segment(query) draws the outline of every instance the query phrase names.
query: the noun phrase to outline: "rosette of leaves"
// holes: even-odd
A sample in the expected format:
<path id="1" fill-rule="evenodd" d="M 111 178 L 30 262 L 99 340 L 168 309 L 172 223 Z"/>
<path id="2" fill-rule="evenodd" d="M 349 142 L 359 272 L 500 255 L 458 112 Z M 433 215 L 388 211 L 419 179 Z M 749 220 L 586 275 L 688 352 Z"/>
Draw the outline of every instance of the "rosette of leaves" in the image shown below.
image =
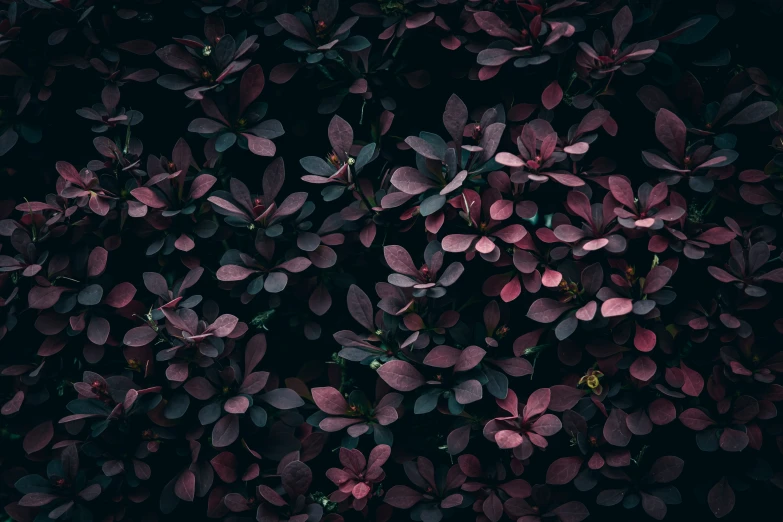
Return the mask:
<path id="1" fill-rule="evenodd" d="M 432 462 L 425 457 L 420 456 L 415 459 L 404 463 L 403 468 L 407 477 L 416 489 L 403 485 L 396 485 L 389 489 L 384 498 L 384 502 L 396 508 L 411 510 L 409 514 L 412 520 L 439 520 L 443 517 L 455 514 L 454 510 L 465 508 L 471 505 L 472 499 L 470 495 L 463 495 L 460 489 L 464 484 L 467 478 L 461 470 L 459 465 L 455 464 L 448 469 L 436 469 Z"/>
<path id="2" fill-rule="evenodd" d="M 452 95 L 447 103 L 443 116 L 443 123 L 453 141 L 447 142 L 436 134 L 425 132 L 406 138 L 405 143 L 416 152 L 416 167 L 402 167 L 396 170 L 391 178 L 392 185 L 402 192 L 412 197 L 418 195 L 419 213 L 424 216 L 430 216 L 440 210 L 445 204 L 448 196 L 460 190 L 473 176 L 499 169 L 500 165 L 493 159 L 505 128 L 505 112 L 501 106 L 491 108 L 484 112 L 478 123 L 468 126 L 468 109 L 458 96 Z M 463 135 L 469 136 L 478 143 L 472 146 L 463 144 Z"/>
<path id="3" fill-rule="evenodd" d="M 74 166 L 67 162 L 58 161 L 56 167 L 62 181 L 58 182 L 58 195 L 69 200 L 73 200 L 78 207 L 83 209 L 87 206 L 95 214 L 102 217 L 107 215 L 113 203 L 117 199 L 115 194 L 103 188 L 100 181 L 93 171 L 88 169 L 76 170 Z"/>
<path id="4" fill-rule="evenodd" d="M 508 208 L 504 211 L 499 211 L 496 203 L 503 200 L 500 193 L 497 189 L 491 188 L 486 190 L 480 195 L 472 189 L 465 189 L 459 197 L 453 199 L 450 204 L 459 210 L 460 218 L 464 220 L 471 233 L 458 233 L 446 235 L 441 242 L 442 249 L 447 252 L 466 252 L 466 259 L 471 260 L 477 251 L 485 261 L 494 262 L 500 258 L 502 250 L 497 242 L 499 240 L 507 244 L 514 244 L 524 239 L 528 231 L 520 224 L 516 223 L 504 225 L 504 221 L 511 218 L 511 214 Z"/>
<path id="5" fill-rule="evenodd" d="M 73 385 L 80 397 L 69 402 L 67 408 L 72 414 L 59 419 L 60 424 L 65 424 L 70 433 L 79 433 L 83 428 L 89 418 L 90 437 L 98 437 L 110 428 L 109 436 L 117 436 L 116 432 L 127 433 L 131 425 L 130 417 L 137 415 L 144 415 L 154 409 L 161 401 L 160 386 L 141 389 L 130 379 L 121 375 L 105 378 L 93 372 L 87 371 L 83 373 L 82 382 L 78 382 Z"/>
<path id="6" fill-rule="evenodd" d="M 339 459 L 344 468 L 329 468 L 325 476 L 339 488 L 328 496 L 330 500 L 346 506 L 350 505 L 355 511 L 362 511 L 366 506 L 370 497 L 380 493 L 379 491 L 373 492 L 375 485 L 383 481 L 386 475 L 382 467 L 388 459 L 391 453 L 391 448 L 387 445 L 378 445 L 371 450 L 366 460 L 361 450 L 340 448 Z"/>
<path id="7" fill-rule="evenodd" d="M 560 320 L 554 330 L 556 337 L 560 340 L 566 339 L 575 332 L 580 322 L 589 323 L 597 317 L 598 305 L 596 295 L 603 285 L 604 279 L 604 273 L 600 263 L 594 263 L 582 269 L 579 278 L 579 283 L 574 282 L 576 269 L 573 265 L 563 265 L 564 277 L 558 287 L 561 295 L 558 299 L 540 298 L 533 302 L 526 316 L 545 325 Z M 607 321 L 601 321 L 599 316 L 599 324 Z"/>
<path id="8" fill-rule="evenodd" d="M 218 228 L 211 218 L 210 206 L 204 201 L 199 202 L 209 191 L 217 180 L 213 175 L 201 172 L 191 176 L 188 171 L 193 163 L 190 149 L 186 142 L 180 138 L 174 148 L 173 159 L 150 157 L 148 161 L 148 179 L 143 186 L 137 186 L 130 180 L 126 186 L 134 200 L 128 200 L 128 215 L 135 218 L 144 218 L 154 229 L 167 232 L 164 237 L 154 239 L 147 249 L 147 255 L 153 255 L 162 250 L 165 255 L 171 254 L 175 249 L 182 252 L 192 251 L 195 246 L 194 236 L 204 239 L 212 237 Z"/>
<path id="9" fill-rule="evenodd" d="M 328 128 L 328 138 L 332 149 L 324 159 L 314 156 L 308 156 L 300 159 L 300 165 L 310 174 L 301 177 L 304 182 L 316 184 L 329 184 L 320 191 L 324 201 L 333 201 L 339 198 L 347 190 L 351 190 L 358 194 L 362 194 L 362 188 L 356 185 L 356 176 L 371 162 L 377 158 L 376 144 L 372 142 L 360 147 L 354 144 L 354 133 L 351 125 L 339 116 L 335 115 L 330 121 Z"/>
<path id="10" fill-rule="evenodd" d="M 395 273 L 388 276 L 389 283 L 402 288 L 413 288 L 413 297 L 425 297 L 436 298 L 443 297 L 446 293 L 446 287 L 450 286 L 456 282 L 464 271 L 463 265 L 458 262 L 450 263 L 439 277 L 438 273 L 443 265 L 444 254 L 438 242 L 430 242 L 424 252 L 425 263 L 418 269 L 407 250 L 403 247 L 395 245 L 384 246 L 384 257 L 389 266 Z"/>
<path id="11" fill-rule="evenodd" d="M 631 465 L 631 456 L 630 451 L 624 448 L 611 447 L 603 435 L 603 425 L 597 424 L 587 425 L 594 417 L 587 418 L 569 409 L 563 412 L 563 427 L 577 447 L 582 456 L 571 456 L 558 458 L 549 465 L 546 475 L 546 483 L 552 485 L 565 485 L 572 481 L 578 491 L 590 491 L 601 481 L 602 477 L 612 478 L 623 472 L 621 468 Z"/>
<path id="12" fill-rule="evenodd" d="M 212 430 L 212 445 L 216 447 L 227 447 L 238 438 L 241 419 L 249 419 L 257 428 L 266 426 L 268 413 L 257 401 L 264 402 L 282 411 L 292 410 L 304 404 L 302 400 L 293 390 L 286 388 L 276 388 L 261 394 L 267 384 L 270 374 L 265 371 L 254 371 L 266 353 L 266 340 L 264 334 L 257 334 L 248 341 L 244 354 L 244 372 L 238 361 L 230 357 L 222 369 L 212 366 L 205 371 L 205 376 L 196 376 L 189 379 L 182 387 L 191 397 L 207 402 L 199 411 L 198 416 L 200 423 L 205 426 L 215 423 Z M 179 408 L 173 418 L 179 418 L 186 412 L 189 400 L 181 400 L 184 407 Z"/>
<path id="13" fill-rule="evenodd" d="M 676 103 L 672 101 L 666 93 L 654 85 L 646 85 L 639 89 L 637 96 L 647 110 L 655 114 L 662 108 L 674 113 L 690 115 L 687 121 L 689 131 L 699 136 L 712 137 L 718 148 L 734 148 L 728 145 L 736 144 L 737 136 L 730 132 L 725 132 L 725 128 L 734 125 L 750 125 L 769 117 L 774 127 L 779 127 L 772 118 L 778 110 L 773 101 L 757 101 L 743 107 L 744 103 L 755 93 L 766 95 L 766 86 L 768 82 L 763 71 L 751 67 L 736 75 L 728 88 L 729 92 L 720 102 L 714 101 L 705 103 L 705 93 L 697 77 L 690 71 L 684 72 L 676 87 Z M 733 117 L 722 121 L 738 109 Z M 751 85 L 746 84 L 742 79 L 747 79 Z"/>
<path id="14" fill-rule="evenodd" d="M 612 210 L 619 205 L 610 193 L 605 195 L 602 202 L 591 204 L 589 196 L 575 190 L 568 193 L 566 201 L 566 211 L 582 219 L 581 227 L 574 226 L 567 215 L 560 213 L 556 213 L 552 216 L 550 228 L 542 227 L 536 230 L 536 237 L 547 244 L 565 243 L 565 247 L 554 247 L 550 253 L 552 257 L 559 260 L 567 256 L 569 251 L 574 258 L 579 260 L 594 252 L 604 249 L 611 253 L 620 254 L 626 251 L 627 241 L 623 234 L 619 233 L 621 229 Z M 544 281 L 546 286 L 550 286 L 555 281 Z"/>
<path id="15" fill-rule="evenodd" d="M 738 240 L 732 240 L 730 245 L 731 256 L 725 266 L 728 270 L 715 266 L 706 267 L 711 276 L 722 283 L 730 283 L 750 298 L 762 298 L 767 294 L 767 290 L 761 286 L 766 282 L 783 283 L 783 268 L 777 268 L 760 274 L 760 271 L 770 259 L 770 247 L 763 241 L 752 243 L 748 242 L 744 247 Z"/>
<path id="16" fill-rule="evenodd" d="M 351 10 L 357 15 L 367 18 L 382 18 L 383 31 L 378 35 L 378 40 L 387 41 L 383 53 L 387 53 L 395 41 L 401 41 L 409 32 L 424 27 L 437 27 L 451 33 L 451 29 L 443 17 L 436 15 L 434 9 L 438 5 L 421 5 L 409 0 L 398 1 L 388 0 L 377 4 L 361 2 L 351 6 Z M 463 44 L 457 36 L 449 34 L 441 39 L 441 45 L 446 49 L 455 50 Z M 395 49 L 399 49 L 402 43 L 398 43 Z M 397 51 L 393 50 L 391 54 L 396 55 Z"/>
<path id="17" fill-rule="evenodd" d="M 545 485 L 535 485 L 529 498 L 511 498 L 504 502 L 504 510 L 510 517 L 524 520 L 526 522 L 543 522 L 549 520 L 556 520 L 560 522 L 581 522 L 589 517 L 590 513 L 585 505 L 578 501 L 563 501 L 564 497 L 553 495 L 551 490 Z"/>
<path id="18" fill-rule="evenodd" d="M 657 39 L 628 45 L 623 48 L 623 43 L 633 27 L 634 20 L 631 10 L 627 5 L 617 12 L 612 21 L 612 29 L 614 40 L 611 44 L 606 36 L 602 31 L 598 30 L 593 33 L 592 45 L 585 42 L 579 42 L 579 51 L 576 58 L 577 71 L 583 78 L 602 79 L 618 71 L 629 76 L 641 74 L 645 69 L 645 65 L 641 62 L 653 56 L 658 49 L 659 43 Z"/>
<path id="19" fill-rule="evenodd" d="M 268 104 L 256 101 L 263 89 L 265 80 L 261 66 L 256 64 L 249 68 L 243 73 L 238 90 L 232 90 L 228 98 L 224 96 L 216 99 L 202 98 L 200 103 L 203 111 L 208 117 L 195 118 L 188 126 L 188 130 L 209 138 L 205 150 L 208 158 L 216 157 L 237 144 L 242 150 L 249 150 L 258 156 L 274 157 L 276 147 L 271 140 L 285 134 L 282 125 L 278 120 L 262 121 L 268 111 Z"/>
<path id="20" fill-rule="evenodd" d="M 28 297 L 28 307 L 42 311 L 35 324 L 39 331 L 47 335 L 56 335 L 63 331 L 72 336 L 85 332 L 88 341 L 84 353 L 88 359 L 97 362 L 103 357 L 105 344 L 112 344 L 117 341 L 110 337 L 112 329 L 110 320 L 118 316 L 127 317 L 125 308 L 131 304 L 136 292 L 135 286 L 127 282 L 114 284 L 113 279 L 106 271 L 109 254 L 103 247 L 96 247 L 88 253 L 84 248 L 75 249 L 70 255 L 58 254 L 49 263 L 47 277 L 37 278 L 37 285 L 31 288 Z M 58 350 L 65 346 L 63 341 Z"/>
<path id="21" fill-rule="evenodd" d="M 280 14 L 275 17 L 276 23 L 265 28 L 266 34 L 273 34 L 283 30 L 294 37 L 285 39 L 284 46 L 301 55 L 297 62 L 279 64 L 271 72 L 272 82 L 283 83 L 289 81 L 298 70 L 304 67 L 317 67 L 328 79 L 332 79 L 329 68 L 344 67 L 346 58 L 350 59 L 352 53 L 358 53 L 369 48 L 371 44 L 365 37 L 360 35 L 350 36 L 350 30 L 360 18 L 354 15 L 336 24 L 339 7 L 339 0 L 319 0 L 315 9 Z"/>
<path id="22" fill-rule="evenodd" d="M 473 512 L 482 513 L 488 520 L 497 522 L 503 515 L 503 502 L 513 498 L 523 499 L 530 497 L 532 490 L 531 486 L 526 480 L 518 478 L 509 478 L 506 466 L 500 461 L 482 463 L 475 455 L 465 454 L 458 457 L 458 464 L 462 473 L 468 477 L 461 489 L 470 494 L 475 499 L 473 503 Z M 521 469 L 512 465 L 513 472 L 518 475 Z"/>
<path id="23" fill-rule="evenodd" d="M 396 393 L 386 393 L 373 404 L 367 398 L 361 390 L 354 390 L 348 395 L 347 399 L 336 389 L 332 387 L 321 387 L 311 389 L 313 400 L 320 411 L 310 416 L 307 422 L 327 432 L 335 432 L 347 428 L 348 438 L 344 439 L 343 447 L 354 448 L 358 445 L 360 436 L 365 434 L 372 435 L 376 444 L 384 444 L 392 446 L 394 438 L 391 429 L 386 427 L 398 419 L 398 408 L 402 405 L 403 395 Z"/>
<path id="24" fill-rule="evenodd" d="M 655 150 L 642 151 L 642 157 L 646 165 L 659 170 L 668 171 L 659 178 L 669 185 L 674 185 L 684 178 L 688 179 L 689 187 L 696 192 L 705 193 L 711 192 L 715 185 L 714 177 L 710 176 L 708 172 L 699 172 L 705 169 L 715 169 L 728 166 L 735 162 L 739 155 L 736 151 L 729 148 L 714 150 L 714 146 L 709 144 L 704 139 L 687 144 L 687 129 L 683 121 L 669 110 L 663 108 L 658 110 L 655 121 L 655 133 L 659 142 L 666 148 L 666 152 Z"/>
<path id="25" fill-rule="evenodd" d="M 118 89 L 105 89 L 101 92 L 101 103 L 94 104 L 90 107 L 85 107 L 77 110 L 76 113 L 80 116 L 88 120 L 95 122 L 90 129 L 94 132 L 102 133 L 121 125 L 135 126 L 143 121 L 143 114 L 135 110 L 127 110 L 123 107 L 119 107 L 120 94 Z"/>
<path id="26" fill-rule="evenodd" d="M 555 415 L 545 413 L 551 401 L 551 391 L 547 387 L 535 391 L 530 395 L 526 404 L 520 405 L 516 393 L 512 390 L 508 390 L 507 396 L 502 399 L 496 398 L 496 404 L 510 415 L 506 417 L 498 417 L 486 423 L 483 430 L 484 437 L 496 443 L 500 449 L 512 449 L 515 457 L 521 460 L 529 458 L 533 454 L 535 446 L 543 450 L 549 445 L 545 437 L 555 435 L 562 427 L 561 421 Z"/>
<path id="27" fill-rule="evenodd" d="M 629 473 L 620 474 L 613 479 L 626 484 L 622 487 L 614 489 L 605 489 L 598 494 L 596 501 L 601 506 L 613 506 L 621 503 L 626 510 L 635 509 L 640 503 L 645 513 L 656 520 L 663 520 L 668 512 L 667 505 L 677 505 L 681 503 L 681 496 L 679 490 L 674 486 L 669 484 L 678 478 L 682 472 L 685 462 L 676 456 L 665 456 L 658 458 L 645 473 L 639 468 L 641 459 L 636 459 L 635 465 L 628 468 Z"/>
<path id="28" fill-rule="evenodd" d="M 278 464 L 277 474 L 280 478 L 280 484 L 273 487 L 263 484 L 258 485 L 255 490 L 255 497 L 246 498 L 240 493 L 229 493 L 223 498 L 223 502 L 230 512 L 237 513 L 251 511 L 257 502 L 256 519 L 262 522 L 306 522 L 312 520 L 322 520 L 324 509 L 323 505 L 314 499 L 309 490 L 313 480 L 312 472 L 308 466 L 293 455 L 293 459 L 287 457 Z"/>
<path id="29" fill-rule="evenodd" d="M 27 475 L 19 479 L 14 485 L 17 490 L 24 495 L 18 502 L 9 505 L 11 515 L 26 518 L 38 513 L 50 520 L 56 520 L 66 516 L 81 520 L 91 520 L 92 514 L 89 503 L 99 497 L 110 485 L 111 478 L 101 474 L 88 479 L 87 471 L 81 469 L 77 446 L 71 443 L 65 447 L 58 458 L 49 462 L 46 477 L 38 475 Z"/>
<path id="30" fill-rule="evenodd" d="M 384 321 L 384 307 L 375 314 L 372 303 L 364 291 L 355 285 L 350 285 L 347 295 L 347 306 L 349 314 L 366 330 L 362 333 L 358 333 L 348 330 L 342 330 L 333 334 L 334 339 L 342 346 L 338 354 L 341 358 L 369 365 L 374 361 L 383 362 L 391 361 L 396 351 L 414 342 L 418 335 L 415 333 L 406 340 L 401 342 L 397 341 L 398 326 L 392 323 L 388 324 Z M 406 308 L 411 302 L 403 297 L 390 292 L 389 297 L 397 298 L 402 297 L 393 301 L 393 305 L 396 309 L 401 301 L 405 303 L 399 310 Z M 391 285 L 381 283 L 379 294 L 386 294 L 385 289 L 403 291 Z M 424 382 L 423 378 L 417 371 L 418 377 L 414 376 L 416 387 Z M 381 307 L 384 301 L 383 295 L 381 301 L 377 306 Z"/>
<path id="31" fill-rule="evenodd" d="M 555 166 L 564 162 L 568 156 L 568 151 L 558 147 L 558 136 L 548 121 L 538 119 L 524 125 L 516 143 L 519 152 L 519 156 L 505 152 L 500 152 L 495 156 L 495 160 L 498 164 L 507 166 L 512 168 L 510 180 L 515 183 L 523 183 L 529 181 L 544 183 L 551 179 L 560 184 L 569 187 L 580 187 L 585 185 L 584 179 L 563 169 L 559 169 Z M 574 153 L 583 150 L 582 148 L 573 148 Z"/>
<path id="32" fill-rule="evenodd" d="M 157 79 L 158 84 L 170 90 L 185 90 L 185 95 L 192 100 L 200 100 L 204 98 L 204 93 L 211 90 L 220 92 L 226 85 L 236 81 L 236 74 L 249 66 L 251 61 L 248 57 L 260 47 L 256 42 L 258 35 L 247 35 L 246 31 L 240 32 L 236 38 L 226 33 L 223 20 L 216 16 L 206 16 L 204 23 L 205 40 L 191 35 L 173 39 L 180 45 L 171 44 L 157 50 L 156 55 L 166 64 L 182 72 L 184 76 L 176 74 L 164 74 Z"/>

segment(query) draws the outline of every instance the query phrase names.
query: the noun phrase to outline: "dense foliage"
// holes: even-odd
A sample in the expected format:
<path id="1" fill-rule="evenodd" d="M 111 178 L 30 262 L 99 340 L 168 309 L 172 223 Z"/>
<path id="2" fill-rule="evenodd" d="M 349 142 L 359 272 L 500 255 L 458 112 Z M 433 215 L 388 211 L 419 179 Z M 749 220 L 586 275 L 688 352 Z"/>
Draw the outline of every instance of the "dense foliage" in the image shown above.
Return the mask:
<path id="1" fill-rule="evenodd" d="M 585 520 L 768 520 L 783 490 L 783 424 L 776 408 L 783 400 L 783 255 L 779 247 L 783 204 L 783 80 L 778 54 L 782 2 L 743 0 L 304 0 L 2 0 L 0 15 L 0 462 L 0 521 L 154 521 L 172 519 L 277 522 L 399 521 L 574 522 Z"/>

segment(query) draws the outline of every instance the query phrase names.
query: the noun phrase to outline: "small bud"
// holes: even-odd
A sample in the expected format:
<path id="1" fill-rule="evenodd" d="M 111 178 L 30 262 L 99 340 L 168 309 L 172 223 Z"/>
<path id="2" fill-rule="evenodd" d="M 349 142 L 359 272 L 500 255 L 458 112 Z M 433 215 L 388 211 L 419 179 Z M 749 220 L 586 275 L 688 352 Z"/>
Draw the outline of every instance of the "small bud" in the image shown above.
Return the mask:
<path id="1" fill-rule="evenodd" d="M 370 367 L 373 370 L 378 370 L 382 365 L 381 361 L 380 361 L 377 359 L 376 359 L 371 362 Z"/>
<path id="2" fill-rule="evenodd" d="M 202 56 L 206 57 L 210 56 L 212 52 L 212 47 L 208 45 L 202 49 Z"/>

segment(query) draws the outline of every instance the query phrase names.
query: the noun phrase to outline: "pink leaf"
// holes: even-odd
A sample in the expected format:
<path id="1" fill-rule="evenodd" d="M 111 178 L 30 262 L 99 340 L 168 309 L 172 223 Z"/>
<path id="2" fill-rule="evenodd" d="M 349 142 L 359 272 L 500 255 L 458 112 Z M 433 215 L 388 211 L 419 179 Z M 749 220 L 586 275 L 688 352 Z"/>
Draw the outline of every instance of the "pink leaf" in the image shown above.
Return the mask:
<path id="1" fill-rule="evenodd" d="M 379 375 L 388 385 L 397 390 L 402 391 L 411 391 L 423 385 L 425 381 L 424 377 L 409 363 L 401 360 L 392 360 L 382 365 L 378 370 Z"/>
<path id="2" fill-rule="evenodd" d="M 625 315 L 629 313 L 633 310 L 633 303 L 631 299 L 625 298 L 611 298 L 602 303 L 601 312 L 604 317 L 613 317 Z"/>
<path id="3" fill-rule="evenodd" d="M 316 405 L 323 412 L 334 415 L 344 415 L 348 410 L 348 403 L 339 391 L 331 387 L 322 387 L 318 388 L 313 388 L 311 391 L 313 399 Z"/>

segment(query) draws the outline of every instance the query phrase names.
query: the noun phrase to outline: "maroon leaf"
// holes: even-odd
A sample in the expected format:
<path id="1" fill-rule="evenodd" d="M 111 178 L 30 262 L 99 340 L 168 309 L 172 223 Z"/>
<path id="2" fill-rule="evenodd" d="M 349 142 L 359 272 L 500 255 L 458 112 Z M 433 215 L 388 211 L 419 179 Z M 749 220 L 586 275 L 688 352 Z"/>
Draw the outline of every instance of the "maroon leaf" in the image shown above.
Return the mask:
<path id="1" fill-rule="evenodd" d="M 544 90 L 542 94 L 542 105 L 548 110 L 554 109 L 561 101 L 563 97 L 563 91 L 557 81 L 552 81 Z"/>
<path id="2" fill-rule="evenodd" d="M 54 429 L 52 421 L 45 421 L 27 432 L 23 441 L 23 448 L 28 454 L 37 452 L 45 448 L 53 438 L 54 433 Z"/>
<path id="3" fill-rule="evenodd" d="M 684 461 L 678 457 L 672 456 L 664 456 L 656 460 L 653 464 L 650 471 L 650 476 L 655 482 L 662 483 L 667 483 L 677 479 L 682 472 L 684 465 Z"/>
<path id="4" fill-rule="evenodd" d="M 566 303 L 562 303 L 553 299 L 545 298 L 540 298 L 532 304 L 527 314 L 529 318 L 540 323 L 548 324 L 556 320 L 566 311 L 572 308 L 572 305 Z"/>
<path id="5" fill-rule="evenodd" d="M 400 509 L 409 509 L 423 499 L 423 495 L 409 487 L 404 485 L 396 485 L 389 489 L 384 498 L 384 502 Z"/>
<path id="6" fill-rule="evenodd" d="M 641 381 L 648 381 L 653 377 L 656 371 L 657 367 L 654 361 L 648 356 L 643 355 L 638 357 L 631 365 L 630 370 L 631 375 Z"/>
<path id="7" fill-rule="evenodd" d="M 627 426 L 626 421 L 627 414 L 615 406 L 612 410 L 603 428 L 603 434 L 606 441 L 615 446 L 624 447 L 630 442 L 632 435 Z"/>
<path id="8" fill-rule="evenodd" d="M 554 461 L 549 467 L 546 474 L 546 483 L 553 485 L 564 485 L 572 481 L 579 472 L 583 461 L 582 457 L 563 457 Z"/>
<path id="9" fill-rule="evenodd" d="M 709 507 L 716 518 L 721 518 L 727 515 L 733 510 L 735 503 L 735 495 L 734 491 L 728 483 L 726 477 L 722 477 L 709 491 L 707 499 Z"/>
<path id="10" fill-rule="evenodd" d="M 700 431 L 716 423 L 705 413 L 699 409 L 695 408 L 691 408 L 682 412 L 679 416 L 680 421 L 687 427 L 696 431 Z"/>

